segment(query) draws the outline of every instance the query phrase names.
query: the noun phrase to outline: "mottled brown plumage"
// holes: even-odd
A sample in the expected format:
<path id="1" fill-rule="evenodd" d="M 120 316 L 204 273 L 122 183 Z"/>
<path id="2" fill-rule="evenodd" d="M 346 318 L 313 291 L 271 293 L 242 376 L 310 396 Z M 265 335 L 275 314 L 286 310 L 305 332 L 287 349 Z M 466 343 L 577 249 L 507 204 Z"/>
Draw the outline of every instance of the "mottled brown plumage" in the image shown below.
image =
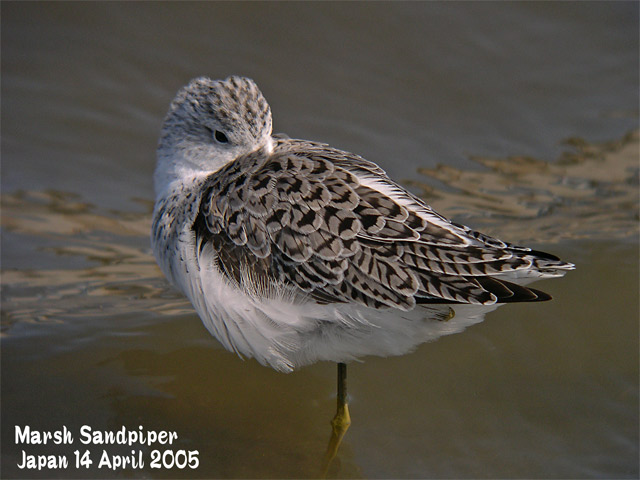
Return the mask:
<path id="1" fill-rule="evenodd" d="M 455 319 L 448 328 L 431 322 L 450 318 L 450 310 L 440 305 L 492 305 L 511 302 L 548 300 L 549 295 L 523 285 L 540 277 L 559 276 L 574 267 L 551 255 L 509 244 L 448 220 L 390 179 L 380 167 L 357 155 L 314 142 L 291 139 L 283 135 L 271 135 L 271 110 L 255 84 L 247 78 L 231 77 L 221 82 L 199 77 L 179 92 L 168 111 L 159 145 L 153 235 L 154 252 L 167 277 L 187 294 L 210 330 L 228 348 L 284 370 L 320 359 L 343 361 L 366 353 L 401 354 L 420 342 L 462 329 L 471 320 Z"/>
<path id="2" fill-rule="evenodd" d="M 234 281 L 238 281 L 240 264 L 260 264 L 260 273 L 276 281 L 294 285 L 300 292 L 326 301 L 355 302 L 376 308 L 385 307 L 411 309 L 418 303 L 442 302 L 487 304 L 520 301 L 547 300 L 549 295 L 499 279 L 486 280 L 490 276 L 528 269 L 539 259 L 530 250 L 511 246 L 494 239 L 470 235 L 468 230 L 452 225 L 405 191 L 404 198 L 423 207 L 422 216 L 393 198 L 361 182 L 358 174 L 381 180 L 392 189 L 401 189 L 361 157 L 316 143 L 287 139 L 276 141 L 272 152 L 259 149 L 227 165 L 207 179 L 196 225 L 196 233 L 201 242 L 213 242 L 221 265 Z M 555 260 L 547 255 L 544 261 Z M 439 223 L 429 222 L 430 216 Z"/>

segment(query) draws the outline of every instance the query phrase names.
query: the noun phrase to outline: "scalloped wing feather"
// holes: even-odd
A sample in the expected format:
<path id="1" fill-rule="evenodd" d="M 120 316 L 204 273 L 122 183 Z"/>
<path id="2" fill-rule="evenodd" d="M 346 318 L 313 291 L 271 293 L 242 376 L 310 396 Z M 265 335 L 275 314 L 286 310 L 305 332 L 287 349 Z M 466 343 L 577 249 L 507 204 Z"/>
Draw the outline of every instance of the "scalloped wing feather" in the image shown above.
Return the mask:
<path id="1" fill-rule="evenodd" d="M 295 286 L 302 295 L 309 295 L 324 302 L 354 302 L 375 308 L 388 307 L 410 310 L 418 303 L 464 303 L 485 304 L 548 299 L 546 294 L 511 283 L 503 278 L 514 272 L 536 269 L 539 265 L 549 272 L 567 267 L 554 257 L 511 245 L 448 221 L 418 199 L 391 181 L 379 167 L 358 156 L 317 143 L 278 138 L 271 156 L 260 149 L 229 164 L 208 178 L 197 221 L 196 235 L 213 244 L 222 271 L 242 288 L 242 269 L 247 268 L 271 281 Z"/>

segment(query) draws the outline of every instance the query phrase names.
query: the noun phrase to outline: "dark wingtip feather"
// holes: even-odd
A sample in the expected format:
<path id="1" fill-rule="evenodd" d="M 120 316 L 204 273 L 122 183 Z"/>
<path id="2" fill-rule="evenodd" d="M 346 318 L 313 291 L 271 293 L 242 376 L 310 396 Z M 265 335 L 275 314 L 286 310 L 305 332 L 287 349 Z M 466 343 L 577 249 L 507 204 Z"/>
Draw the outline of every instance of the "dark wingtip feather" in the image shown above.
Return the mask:
<path id="1" fill-rule="evenodd" d="M 542 259 L 557 262 L 561 262 L 563 263 L 560 258 L 552 254 L 551 254 L 537 250 L 532 250 L 527 253 L 530 255 L 537 257 L 538 259 Z"/>
<path id="2" fill-rule="evenodd" d="M 534 301 L 547 301 L 552 300 L 553 297 L 545 292 L 535 289 L 528 289 L 532 292 L 535 293 L 537 297 Z"/>
<path id="3" fill-rule="evenodd" d="M 548 294 L 539 290 L 529 288 L 507 281 L 490 277 L 478 277 L 477 281 L 483 288 L 492 293 L 497 297 L 496 303 L 534 302 L 551 300 L 552 297 Z"/>
<path id="4" fill-rule="evenodd" d="M 473 277 L 486 292 L 494 295 L 498 299 L 494 302 L 486 302 L 486 304 L 498 303 L 496 304 L 510 303 L 547 301 L 552 299 L 551 295 L 536 289 L 526 287 L 507 281 L 490 277 Z M 446 299 L 427 296 L 428 297 L 420 297 L 416 298 L 416 303 L 421 304 L 457 304 L 464 303 Z"/>

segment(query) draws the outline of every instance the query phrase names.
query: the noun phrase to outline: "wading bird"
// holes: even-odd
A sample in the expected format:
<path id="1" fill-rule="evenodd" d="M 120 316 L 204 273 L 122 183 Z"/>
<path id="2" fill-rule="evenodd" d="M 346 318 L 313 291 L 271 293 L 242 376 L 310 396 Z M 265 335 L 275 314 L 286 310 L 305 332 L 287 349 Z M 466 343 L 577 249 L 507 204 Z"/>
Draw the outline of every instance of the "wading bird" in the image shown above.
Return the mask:
<path id="1" fill-rule="evenodd" d="M 377 165 L 357 155 L 319 143 L 272 134 L 272 110 L 253 80 L 234 75 L 222 81 L 199 77 L 180 90 L 170 106 L 162 127 L 154 179 L 156 196 L 152 230 L 153 251 L 165 276 L 189 298 L 208 330 L 229 350 L 285 373 L 320 360 L 338 362 L 338 411 L 333 421 L 334 435 L 327 457 L 333 456 L 350 421 L 346 398 L 346 363 L 366 355 L 403 355 L 421 343 L 462 330 L 500 303 L 549 300 L 548 294 L 523 286 L 536 279 L 560 276 L 574 267 L 549 254 L 509 244 L 450 221 L 392 180 Z"/>

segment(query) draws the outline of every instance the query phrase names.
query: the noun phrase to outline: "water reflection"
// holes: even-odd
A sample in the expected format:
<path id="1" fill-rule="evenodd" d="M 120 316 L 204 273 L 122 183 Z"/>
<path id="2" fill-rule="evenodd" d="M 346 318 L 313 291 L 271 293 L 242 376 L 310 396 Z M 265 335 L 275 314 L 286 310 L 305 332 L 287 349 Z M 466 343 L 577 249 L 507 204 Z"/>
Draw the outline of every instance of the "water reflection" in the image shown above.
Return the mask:
<path id="1" fill-rule="evenodd" d="M 421 168 L 418 172 L 429 178 L 424 181 L 406 182 L 423 190 L 422 196 L 438 210 L 462 222 L 515 243 L 529 244 L 533 242 L 547 243 L 561 240 L 586 238 L 608 240 L 633 236 L 638 232 L 638 194 L 639 152 L 638 131 L 633 131 L 618 140 L 600 144 L 590 144 L 578 138 L 569 139 L 565 142 L 571 148 L 553 163 L 527 157 L 489 158 L 473 158 L 482 168 L 465 171 L 442 165 L 435 168 Z"/>
<path id="2" fill-rule="evenodd" d="M 148 246 L 151 202 L 144 204 L 144 213 L 106 211 L 85 202 L 76 195 L 52 190 L 37 192 L 22 191 L 2 195 L 2 221 L 4 253 L 11 249 L 19 255 L 3 257 L 2 292 L 2 332 L 5 336 L 16 322 L 63 321 L 87 316 L 99 311 L 101 315 L 120 314 L 126 311 L 160 311 L 166 315 L 188 311 L 186 303 L 162 281 Z M 25 245 L 32 250 L 25 252 Z"/>

